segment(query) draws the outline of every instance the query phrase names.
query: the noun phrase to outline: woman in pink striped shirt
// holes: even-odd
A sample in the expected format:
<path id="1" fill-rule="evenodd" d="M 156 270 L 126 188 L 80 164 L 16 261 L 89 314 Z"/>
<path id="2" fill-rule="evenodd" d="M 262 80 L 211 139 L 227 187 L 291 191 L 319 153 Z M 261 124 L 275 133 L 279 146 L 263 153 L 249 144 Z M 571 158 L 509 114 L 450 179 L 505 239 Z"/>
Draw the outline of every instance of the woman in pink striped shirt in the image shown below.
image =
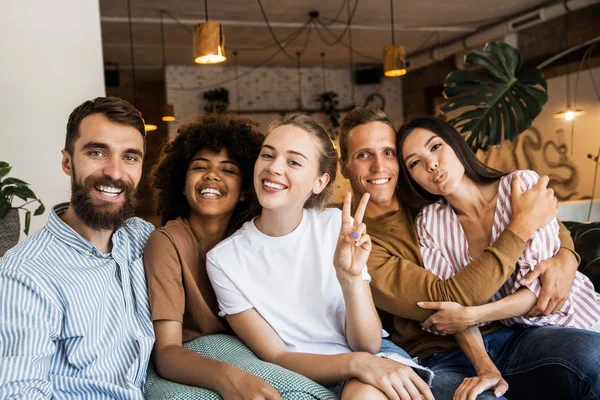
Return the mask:
<path id="1" fill-rule="evenodd" d="M 405 204 L 420 208 L 424 206 L 416 218 L 415 225 L 419 236 L 424 267 L 445 280 L 457 273 L 495 241 L 509 223 L 512 213 L 510 200 L 512 191 L 527 191 L 540 179 L 534 171 L 516 171 L 507 175 L 489 168 L 476 159 L 463 138 L 452 126 L 434 117 L 421 117 L 402 128 L 397 137 L 401 174 L 400 195 Z M 436 325 L 437 330 L 430 329 L 434 334 L 454 333 L 458 343 L 473 364 L 479 377 L 466 379 L 456 393 L 457 399 L 492 388 L 497 396 L 505 392 L 509 387 L 485 351 L 480 333 L 477 327 L 498 320 L 507 325 L 540 326 L 552 325 L 600 331 L 600 294 L 596 293 L 590 280 L 578 271 L 568 299 L 559 311 L 548 316 L 528 318 L 524 315 L 536 304 L 541 288 L 538 279 L 522 286 L 526 274 L 534 269 L 538 263 L 554 256 L 559 251 L 558 223 L 555 217 L 548 225 L 534 233 L 527 243 L 528 246 L 519 259 L 514 273 L 487 305 L 476 307 L 463 307 L 455 303 L 446 306 L 447 321 L 455 317 L 462 321 L 453 325 L 451 321 L 443 327 Z M 462 324 L 468 308 L 469 323 Z"/>

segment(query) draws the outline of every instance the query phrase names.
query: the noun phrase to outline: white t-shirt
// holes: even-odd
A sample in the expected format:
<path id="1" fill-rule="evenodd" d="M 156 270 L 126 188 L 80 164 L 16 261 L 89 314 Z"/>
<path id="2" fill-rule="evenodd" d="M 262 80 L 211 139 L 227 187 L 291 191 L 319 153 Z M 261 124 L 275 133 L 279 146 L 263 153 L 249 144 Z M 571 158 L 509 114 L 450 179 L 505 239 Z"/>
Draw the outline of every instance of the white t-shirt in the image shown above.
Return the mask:
<path id="1" fill-rule="evenodd" d="M 345 303 L 333 264 L 333 258 L 341 226 L 341 211 L 337 209 L 327 209 L 323 211 L 304 209 L 301 223 L 294 231 L 284 237 L 271 237 L 260 232 L 252 221 L 245 223 L 237 232 L 214 247 L 207 255 L 207 271 L 218 299 L 221 316 L 236 314 L 254 307 L 277 333 L 290 351 L 318 354 L 337 354 L 350 352 L 345 335 Z M 362 277 L 369 282 L 370 277 L 365 266 Z"/>

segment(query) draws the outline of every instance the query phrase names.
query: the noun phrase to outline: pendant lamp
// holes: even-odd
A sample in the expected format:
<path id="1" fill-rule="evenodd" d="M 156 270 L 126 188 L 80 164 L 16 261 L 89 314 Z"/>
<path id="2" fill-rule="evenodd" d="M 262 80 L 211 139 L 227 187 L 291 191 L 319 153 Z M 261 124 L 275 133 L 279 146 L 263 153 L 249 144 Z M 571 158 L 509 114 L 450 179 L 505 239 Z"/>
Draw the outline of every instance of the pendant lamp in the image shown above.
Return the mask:
<path id="1" fill-rule="evenodd" d="M 225 52 L 225 40 L 222 26 L 220 23 L 208 20 L 208 13 L 207 0 L 205 0 L 205 22 L 198 24 L 195 28 L 193 48 L 194 52 L 194 62 L 200 64 L 211 64 L 223 62 L 227 59 Z"/>
<path id="2" fill-rule="evenodd" d="M 174 110 L 173 104 L 168 103 L 162 106 L 162 115 L 161 120 L 167 122 L 171 122 L 176 120 Z M 164 25 L 163 16 L 164 10 L 160 9 L 161 29 L 161 40 L 162 50 L 163 66 L 163 70 L 166 74 L 166 56 L 164 34 Z"/>
<path id="3" fill-rule="evenodd" d="M 384 46 L 383 53 L 384 75 L 388 77 L 396 77 L 404 75 L 407 73 L 406 66 L 406 53 L 404 45 L 395 45 L 394 19 L 393 4 L 393 0 L 390 0 L 391 29 L 392 37 L 392 45 Z"/>

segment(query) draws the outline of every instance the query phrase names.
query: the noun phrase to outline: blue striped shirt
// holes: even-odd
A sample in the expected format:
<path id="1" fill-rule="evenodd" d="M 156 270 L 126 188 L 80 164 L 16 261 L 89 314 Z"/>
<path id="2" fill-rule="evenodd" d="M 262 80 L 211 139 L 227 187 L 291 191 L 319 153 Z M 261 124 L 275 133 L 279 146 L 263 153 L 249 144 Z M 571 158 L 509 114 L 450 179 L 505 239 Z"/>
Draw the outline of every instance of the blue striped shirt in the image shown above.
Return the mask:
<path id="1" fill-rule="evenodd" d="M 154 341 L 154 334 L 150 317 L 143 263 L 143 247 L 153 229 L 152 225 L 138 218 L 131 218 L 112 235 L 112 253 L 102 253 L 91 243 L 79 235 L 58 217 L 67 210 L 68 202 L 54 207 L 44 228 L 7 252 L 0 264 L 0 399 L 11 398 L 37 399 L 42 398 L 69 399 L 141 399 L 147 364 Z"/>

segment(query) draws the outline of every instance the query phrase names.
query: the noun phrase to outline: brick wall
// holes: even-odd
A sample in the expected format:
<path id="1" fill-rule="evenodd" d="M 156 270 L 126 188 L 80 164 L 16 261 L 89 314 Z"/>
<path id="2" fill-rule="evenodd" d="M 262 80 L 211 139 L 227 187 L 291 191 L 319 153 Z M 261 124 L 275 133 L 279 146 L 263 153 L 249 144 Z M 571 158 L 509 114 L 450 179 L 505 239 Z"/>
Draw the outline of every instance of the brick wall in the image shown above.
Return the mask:
<path id="1" fill-rule="evenodd" d="M 341 109 L 353 105 L 364 106 L 367 96 L 373 93 L 380 93 L 385 99 L 385 111 L 396 124 L 401 124 L 403 120 L 402 111 L 402 94 L 401 79 L 383 78 L 379 84 L 371 85 L 355 85 L 354 101 L 352 98 L 350 72 L 348 68 L 325 68 L 325 86 L 323 82 L 323 68 L 301 68 L 301 95 L 299 89 L 297 67 L 264 67 L 251 72 L 254 68 L 250 66 L 240 66 L 238 72 L 242 77 L 239 82 L 239 96 L 236 89 L 235 68 L 231 63 L 205 66 L 166 66 L 167 97 L 170 103 L 174 104 L 178 120 L 170 124 L 169 131 L 173 136 L 178 125 L 204 113 L 204 104 L 203 93 L 215 87 L 224 87 L 229 90 L 230 102 L 230 110 L 241 110 L 244 116 L 256 120 L 264 128 L 265 124 L 279 114 L 275 110 L 289 111 L 300 110 L 300 100 L 303 109 L 317 109 L 319 106 L 316 100 L 317 95 L 325 91 L 335 91 L 338 95 Z M 252 110 L 268 110 L 273 109 L 273 113 L 252 113 Z M 324 120 L 322 115 L 315 116 Z"/>
<path id="2" fill-rule="evenodd" d="M 235 80 L 235 67 L 230 64 L 205 66 L 166 66 L 167 99 L 174 105 L 177 121 L 169 123 L 170 136 L 174 137 L 178 125 L 205 113 L 203 93 L 216 85 L 229 89 L 230 110 L 238 110 L 238 103 L 243 117 L 255 120 L 260 124 L 259 129 L 265 133 L 267 123 L 281 114 L 275 110 L 288 111 L 300 111 L 300 97 L 303 110 L 318 110 L 317 95 L 325 90 L 337 92 L 341 109 L 353 105 L 350 69 L 346 68 L 325 68 L 325 87 L 323 83 L 323 68 L 301 68 L 301 95 L 298 86 L 298 68 L 274 66 L 262 68 L 253 72 L 250 66 L 239 67 L 239 74 L 243 76 L 239 83 L 239 102 Z M 399 126 L 403 123 L 402 96 L 403 78 L 383 78 L 379 84 L 371 85 L 355 85 L 354 105 L 363 106 L 369 94 L 379 93 L 385 100 L 385 111 L 395 125 Z M 338 177 L 333 184 L 335 188 L 333 201 L 342 202 L 345 191 L 350 189 L 349 184 L 338 170 Z M 327 126 L 328 122 L 324 114 L 317 112 L 310 114 Z"/>

